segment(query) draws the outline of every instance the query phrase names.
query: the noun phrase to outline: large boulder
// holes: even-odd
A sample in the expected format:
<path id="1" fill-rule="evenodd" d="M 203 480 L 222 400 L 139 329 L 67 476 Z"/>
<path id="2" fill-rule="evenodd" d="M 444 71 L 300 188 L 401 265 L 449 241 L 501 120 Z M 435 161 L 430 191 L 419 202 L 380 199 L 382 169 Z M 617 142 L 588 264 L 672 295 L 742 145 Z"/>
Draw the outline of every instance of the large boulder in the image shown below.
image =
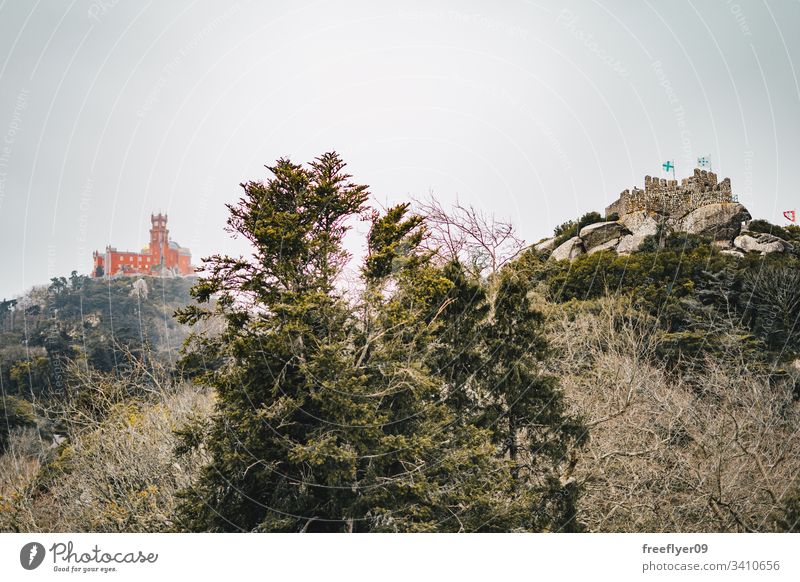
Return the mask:
<path id="1" fill-rule="evenodd" d="M 572 260 L 585 253 L 583 243 L 580 237 L 572 237 L 572 238 L 563 243 L 553 250 L 550 258 L 558 261 L 563 260 Z"/>
<path id="2" fill-rule="evenodd" d="M 602 222 L 590 224 L 582 228 L 579 234 L 580 238 L 583 242 L 584 247 L 588 250 L 603 244 L 611 240 L 620 238 L 625 235 L 630 233 L 623 225 L 616 221 Z"/>
<path id="3" fill-rule="evenodd" d="M 636 251 L 638 251 L 644 241 L 649 235 L 631 234 L 622 237 L 616 248 L 617 253 L 621 255 L 628 255 Z"/>
<path id="4" fill-rule="evenodd" d="M 730 240 L 739 235 L 742 222 L 752 219 L 745 206 L 738 203 L 725 202 L 705 205 L 697 208 L 687 214 L 679 220 L 676 226 L 676 230 L 698 235 L 710 237 L 716 240 Z"/>
<path id="5" fill-rule="evenodd" d="M 588 250 L 587 254 L 591 255 L 597 252 L 608 250 L 615 250 L 621 239 L 619 238 L 615 238 L 594 247 Z"/>
<path id="6" fill-rule="evenodd" d="M 537 251 L 546 252 L 551 252 L 555 248 L 555 244 L 558 237 L 551 237 L 553 238 L 546 239 L 534 245 L 534 247 Z"/>
<path id="7" fill-rule="evenodd" d="M 763 254 L 778 252 L 784 252 L 789 246 L 787 242 L 775 236 L 764 233 L 756 233 L 748 232 L 737 236 L 734 240 L 734 246 L 739 249 L 746 252 L 759 252 Z"/>
<path id="8" fill-rule="evenodd" d="M 624 215 L 618 221 L 634 235 L 648 236 L 649 235 L 656 235 L 658 231 L 658 220 L 650 213 L 646 211 L 637 211 Z"/>

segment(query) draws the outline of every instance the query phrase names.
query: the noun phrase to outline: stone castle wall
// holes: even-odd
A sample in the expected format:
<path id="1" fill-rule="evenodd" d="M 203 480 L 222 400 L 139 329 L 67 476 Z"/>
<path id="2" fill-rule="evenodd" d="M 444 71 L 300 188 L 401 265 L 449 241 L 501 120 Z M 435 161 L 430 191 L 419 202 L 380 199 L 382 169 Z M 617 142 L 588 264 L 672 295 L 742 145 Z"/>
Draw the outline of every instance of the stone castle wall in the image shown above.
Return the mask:
<path id="1" fill-rule="evenodd" d="M 736 197 L 732 194 L 730 181 L 728 177 L 718 183 L 716 174 L 695 168 L 694 175 L 680 181 L 663 179 L 646 176 L 644 190 L 635 187 L 631 190 L 626 190 L 621 193 L 619 199 L 604 209 L 607 216 L 616 212 L 620 216 L 633 212 L 643 210 L 662 213 L 676 218 L 682 216 L 695 209 L 712 203 L 737 202 Z"/>

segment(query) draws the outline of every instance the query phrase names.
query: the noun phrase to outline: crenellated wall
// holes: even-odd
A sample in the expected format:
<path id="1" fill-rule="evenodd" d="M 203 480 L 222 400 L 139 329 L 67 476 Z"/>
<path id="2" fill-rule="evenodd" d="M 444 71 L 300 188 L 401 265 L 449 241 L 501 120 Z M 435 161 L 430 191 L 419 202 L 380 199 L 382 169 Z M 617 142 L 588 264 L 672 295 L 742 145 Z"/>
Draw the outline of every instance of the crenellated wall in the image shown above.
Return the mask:
<path id="1" fill-rule="evenodd" d="M 666 214 L 675 218 L 682 216 L 695 209 L 708 204 L 737 201 L 731 190 L 730 178 L 726 178 L 718 183 L 716 174 L 695 168 L 693 176 L 678 181 L 646 176 L 644 180 L 645 186 L 644 190 L 635 187 L 631 190 L 626 190 L 621 193 L 619 198 L 605 209 L 606 216 L 616 212 L 621 216 L 635 211 L 644 210 Z"/>

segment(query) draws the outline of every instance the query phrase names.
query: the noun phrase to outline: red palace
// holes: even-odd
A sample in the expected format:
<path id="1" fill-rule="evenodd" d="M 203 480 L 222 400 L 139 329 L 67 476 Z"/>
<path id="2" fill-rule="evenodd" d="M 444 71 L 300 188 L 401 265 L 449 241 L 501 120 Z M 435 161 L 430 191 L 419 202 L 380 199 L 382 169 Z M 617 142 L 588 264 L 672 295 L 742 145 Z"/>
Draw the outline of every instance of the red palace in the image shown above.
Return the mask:
<path id="1" fill-rule="evenodd" d="M 195 272 L 191 264 L 191 255 L 190 250 L 169 239 L 169 232 L 167 228 L 167 214 L 151 215 L 150 244 L 140 252 L 120 251 L 108 245 L 104 253 L 96 251 L 92 254 L 94 259 L 92 277 L 144 274 L 144 275 L 156 275 L 167 274 L 175 276 L 191 275 Z"/>

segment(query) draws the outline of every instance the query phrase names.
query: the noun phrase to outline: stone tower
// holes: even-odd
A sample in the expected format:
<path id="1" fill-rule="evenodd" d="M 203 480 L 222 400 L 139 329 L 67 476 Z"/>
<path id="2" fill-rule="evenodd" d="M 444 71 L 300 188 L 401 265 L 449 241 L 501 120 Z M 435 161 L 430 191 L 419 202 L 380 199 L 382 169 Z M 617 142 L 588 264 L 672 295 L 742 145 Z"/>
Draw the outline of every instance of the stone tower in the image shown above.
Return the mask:
<path id="1" fill-rule="evenodd" d="M 151 215 L 150 244 L 149 250 L 155 265 L 164 265 L 166 256 L 169 248 L 169 232 L 166 226 L 167 220 L 167 215 L 160 213 L 156 215 Z"/>

